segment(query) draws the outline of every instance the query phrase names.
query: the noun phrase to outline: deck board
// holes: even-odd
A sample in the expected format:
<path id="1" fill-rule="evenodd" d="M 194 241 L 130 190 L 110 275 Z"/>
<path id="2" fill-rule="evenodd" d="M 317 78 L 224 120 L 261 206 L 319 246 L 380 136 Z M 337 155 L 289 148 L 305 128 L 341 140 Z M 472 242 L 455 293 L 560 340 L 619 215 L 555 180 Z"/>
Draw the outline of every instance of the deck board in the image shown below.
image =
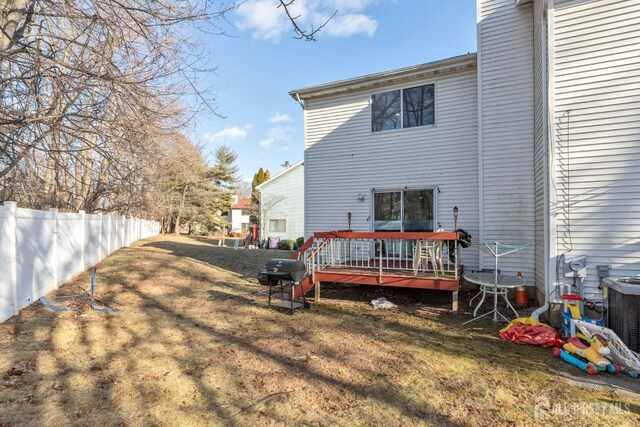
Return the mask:
<path id="1" fill-rule="evenodd" d="M 416 275 L 410 270 L 383 270 L 381 277 L 378 269 L 357 268 L 341 266 L 331 266 L 314 272 L 314 281 L 319 281 L 360 284 L 363 285 L 386 286 L 442 290 L 452 291 L 454 292 L 458 290 L 459 280 L 452 275 L 436 277 L 432 274 L 420 272 Z"/>

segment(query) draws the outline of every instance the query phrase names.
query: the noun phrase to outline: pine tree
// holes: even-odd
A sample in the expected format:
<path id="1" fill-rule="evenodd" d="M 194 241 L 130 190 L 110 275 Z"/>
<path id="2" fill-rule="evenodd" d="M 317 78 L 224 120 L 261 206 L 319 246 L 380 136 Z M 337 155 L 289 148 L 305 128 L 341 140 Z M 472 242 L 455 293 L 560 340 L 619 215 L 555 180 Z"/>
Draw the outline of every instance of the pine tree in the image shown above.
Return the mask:
<path id="1" fill-rule="evenodd" d="M 252 183 L 252 213 L 250 216 L 250 223 L 253 224 L 260 225 L 259 215 L 260 209 L 260 192 L 255 188 L 259 185 L 266 181 L 266 175 L 262 167 L 258 171 L 254 176 Z"/>
<path id="2" fill-rule="evenodd" d="M 211 226 L 222 227 L 222 220 L 218 213 L 227 212 L 232 204 L 232 197 L 235 192 L 239 179 L 237 175 L 238 171 L 238 166 L 234 163 L 237 159 L 237 155 L 228 145 L 222 145 L 217 149 L 215 154 L 216 162 L 209 170 L 208 174 L 213 187 L 213 196 L 206 203 L 206 207 L 204 211 L 206 214 L 206 221 L 208 229 Z"/>
<path id="3" fill-rule="evenodd" d="M 260 168 L 256 174 L 254 176 L 252 183 L 252 200 L 254 204 L 259 205 L 260 201 L 260 194 L 256 189 L 256 187 L 266 181 L 265 176 L 265 174 L 263 168 Z"/>
<path id="4" fill-rule="evenodd" d="M 268 181 L 271 177 L 270 171 L 267 169 L 264 174 L 265 180 L 266 181 Z"/>

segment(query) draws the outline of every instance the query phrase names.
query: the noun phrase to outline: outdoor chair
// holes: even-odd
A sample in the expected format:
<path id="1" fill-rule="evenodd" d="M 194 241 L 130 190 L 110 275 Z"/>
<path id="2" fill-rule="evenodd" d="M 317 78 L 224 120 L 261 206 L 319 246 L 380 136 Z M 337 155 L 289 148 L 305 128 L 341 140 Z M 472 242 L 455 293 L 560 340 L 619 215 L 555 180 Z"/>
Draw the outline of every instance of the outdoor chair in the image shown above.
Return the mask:
<path id="1" fill-rule="evenodd" d="M 431 263 L 435 277 L 439 277 L 440 272 L 444 273 L 444 267 L 442 258 L 443 246 L 443 242 L 440 240 L 431 240 L 421 239 L 416 241 L 413 253 L 413 263 L 414 277 L 421 270 L 426 271 Z M 445 230 L 441 228 L 436 231 L 441 232 Z"/>

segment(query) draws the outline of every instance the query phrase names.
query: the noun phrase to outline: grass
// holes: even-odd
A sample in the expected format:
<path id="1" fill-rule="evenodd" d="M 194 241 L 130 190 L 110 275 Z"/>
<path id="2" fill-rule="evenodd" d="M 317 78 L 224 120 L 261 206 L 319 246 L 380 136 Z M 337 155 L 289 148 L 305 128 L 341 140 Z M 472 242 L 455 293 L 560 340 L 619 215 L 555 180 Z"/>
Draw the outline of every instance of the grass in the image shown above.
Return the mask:
<path id="1" fill-rule="evenodd" d="M 633 394 L 573 387 L 558 375 L 559 370 L 582 374 L 551 356 L 549 350 L 511 344 L 496 337 L 497 328 L 489 323 L 476 323 L 471 331 L 460 325 L 465 318 L 452 316 L 425 298 L 441 298 L 432 292 L 395 294 L 396 299 L 422 297 L 426 305 L 408 305 L 408 310 L 374 311 L 367 302 L 384 290 L 360 287 L 326 292 L 327 297 L 308 311 L 290 316 L 266 308 L 266 298 L 253 277 L 269 257 L 286 257 L 289 252 L 233 249 L 213 246 L 211 239 L 161 236 L 118 251 L 98 265 L 97 295 L 108 305 L 125 309 L 125 313 L 55 313 L 36 303 L 0 326 L 0 426 L 85 425 L 123 426 L 146 425 L 350 425 L 532 425 L 545 422 L 568 425 L 638 425 L 640 408 Z M 61 288 L 58 293 L 73 293 L 89 283 L 88 271 Z M 535 404 L 548 402 L 554 405 L 546 420 L 535 419 Z"/>

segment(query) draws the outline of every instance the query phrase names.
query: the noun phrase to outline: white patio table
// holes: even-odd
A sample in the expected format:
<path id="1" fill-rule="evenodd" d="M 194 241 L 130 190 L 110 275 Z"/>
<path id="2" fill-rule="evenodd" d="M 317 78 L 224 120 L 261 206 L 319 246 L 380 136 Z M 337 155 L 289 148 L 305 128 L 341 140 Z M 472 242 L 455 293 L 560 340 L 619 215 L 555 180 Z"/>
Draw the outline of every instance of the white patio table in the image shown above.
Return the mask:
<path id="1" fill-rule="evenodd" d="M 477 245 L 472 243 L 472 245 L 494 257 L 494 272 L 485 272 L 465 274 L 464 278 L 468 281 L 479 285 L 482 297 L 480 302 L 474 311 L 474 317 L 470 320 L 464 323 L 465 324 L 489 315 L 493 314 L 493 321 L 498 322 L 501 318 L 508 322 L 508 318 L 499 312 L 497 304 L 498 296 L 502 295 L 509 306 L 514 312 L 518 316 L 517 312 L 508 300 L 507 295 L 508 289 L 524 285 L 525 281 L 515 276 L 502 275 L 498 273 L 498 259 L 503 256 L 532 247 L 532 243 L 511 243 L 485 242 Z M 487 294 L 493 295 L 494 303 L 494 309 L 476 318 L 477 311 L 484 301 Z"/>

